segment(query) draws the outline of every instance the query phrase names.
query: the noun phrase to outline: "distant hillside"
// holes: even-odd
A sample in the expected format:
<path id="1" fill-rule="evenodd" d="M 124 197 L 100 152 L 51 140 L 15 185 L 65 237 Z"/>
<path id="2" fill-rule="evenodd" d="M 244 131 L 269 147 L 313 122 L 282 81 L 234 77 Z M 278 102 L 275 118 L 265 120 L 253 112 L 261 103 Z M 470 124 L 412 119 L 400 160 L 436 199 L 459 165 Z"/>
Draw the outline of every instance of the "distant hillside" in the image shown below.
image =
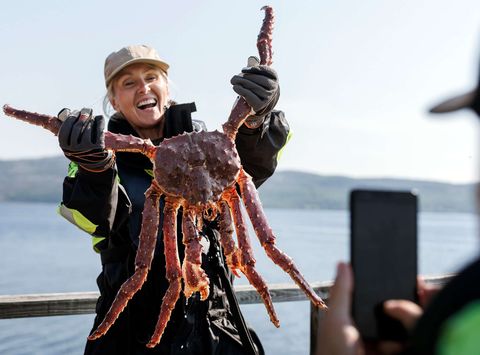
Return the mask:
<path id="1" fill-rule="evenodd" d="M 68 167 L 68 160 L 62 156 L 57 157 L 37 159 L 6 161 L 0 161 L 0 201 L 21 201 L 44 202 L 56 202 L 60 201 L 62 194 L 62 183 Z"/>
<path id="2" fill-rule="evenodd" d="M 348 209 L 348 203 L 349 191 L 355 188 L 367 188 L 401 190 L 416 190 L 419 196 L 420 210 L 425 211 L 462 212 L 475 212 L 475 184 L 454 184 L 417 180 L 377 178 L 365 179 L 357 179 L 341 176 L 325 176 L 307 173 L 290 171 L 278 171 L 258 190 L 263 202 L 266 207 L 298 208 L 303 209 L 315 208 L 324 209 Z"/>
<path id="3" fill-rule="evenodd" d="M 421 211 L 472 212 L 476 209 L 474 204 L 475 188 L 474 184 L 451 184 L 427 181 L 396 179 L 356 179 L 340 176 L 326 176 L 300 172 L 288 171 L 277 171 L 259 190 L 263 205 L 269 208 L 330 209 L 348 209 L 348 192 L 354 188 L 371 188 L 408 190 L 415 189 L 419 193 Z M 62 182 L 67 170 L 68 162 L 66 158 L 61 156 L 51 158 L 9 161 L 0 161 L 0 201 L 59 202 L 61 198 Z"/>

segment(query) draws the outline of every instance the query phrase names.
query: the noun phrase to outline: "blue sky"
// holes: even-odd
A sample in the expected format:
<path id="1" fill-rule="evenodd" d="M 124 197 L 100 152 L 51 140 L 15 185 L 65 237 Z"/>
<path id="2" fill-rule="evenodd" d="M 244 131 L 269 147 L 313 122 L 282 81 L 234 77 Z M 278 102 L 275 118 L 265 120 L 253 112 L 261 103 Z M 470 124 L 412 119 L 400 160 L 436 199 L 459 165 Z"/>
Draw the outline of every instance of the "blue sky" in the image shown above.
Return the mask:
<path id="1" fill-rule="evenodd" d="M 472 113 L 462 112 L 437 119 L 427 113 L 428 107 L 442 98 L 471 89 L 475 85 L 480 55 L 480 2 L 476 0 L 405 0 L 401 2 L 375 0 L 361 1 L 271 1 L 277 17 L 274 33 L 274 66 L 280 77 L 281 97 L 278 107 L 285 111 L 294 135 L 283 155 L 279 168 L 358 177 L 400 177 L 468 183 L 478 178 L 478 125 Z M 99 113 L 105 89 L 103 82 L 103 61 L 109 53 L 125 45 L 145 43 L 154 46 L 171 66 L 170 75 L 174 98 L 182 102 L 196 101 L 198 110 L 194 117 L 204 120 L 210 129 L 218 129 L 227 117 L 235 97 L 228 80 L 245 65 L 247 56 L 256 53 L 255 41 L 263 17 L 261 1 L 134 1 L 100 1 L 86 0 L 79 2 L 19 0 L 5 3 L 0 14 L 1 73 L 0 102 L 43 113 L 55 114 L 63 107 L 92 107 Z M 0 120 L 0 160 L 51 156 L 60 154 L 56 139 L 48 132 L 2 116 Z"/>

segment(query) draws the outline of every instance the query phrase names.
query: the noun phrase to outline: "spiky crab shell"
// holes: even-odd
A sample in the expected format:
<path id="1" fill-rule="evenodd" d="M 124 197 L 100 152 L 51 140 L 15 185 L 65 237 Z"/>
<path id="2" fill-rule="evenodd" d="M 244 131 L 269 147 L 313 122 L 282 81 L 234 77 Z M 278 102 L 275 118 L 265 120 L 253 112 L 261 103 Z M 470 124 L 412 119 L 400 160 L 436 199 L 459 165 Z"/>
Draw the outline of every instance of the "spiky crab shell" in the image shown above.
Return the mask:
<path id="1" fill-rule="evenodd" d="M 210 132 L 203 132 L 186 133 L 163 141 L 157 148 L 155 159 L 155 178 L 161 189 L 168 195 L 185 199 L 190 206 L 207 206 L 218 201 L 226 188 L 234 184 L 241 168 L 240 158 L 233 142 L 223 133 L 216 131 Z"/>

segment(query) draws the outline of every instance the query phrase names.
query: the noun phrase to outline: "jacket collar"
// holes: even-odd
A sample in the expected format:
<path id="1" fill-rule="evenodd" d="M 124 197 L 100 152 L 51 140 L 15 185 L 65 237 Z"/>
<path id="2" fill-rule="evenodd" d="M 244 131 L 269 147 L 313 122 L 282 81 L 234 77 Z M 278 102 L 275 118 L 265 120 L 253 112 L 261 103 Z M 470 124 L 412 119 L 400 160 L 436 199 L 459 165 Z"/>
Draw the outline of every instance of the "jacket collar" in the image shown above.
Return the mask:
<path id="1" fill-rule="evenodd" d="M 191 113 L 196 111 L 195 103 L 188 103 L 184 104 L 176 104 L 169 107 L 165 113 L 165 134 L 164 138 L 169 138 L 185 132 L 189 132 L 193 131 L 191 119 Z M 139 137 L 139 135 L 122 114 L 117 112 L 109 118 L 108 129 L 110 132 Z M 143 169 L 152 169 L 152 164 L 150 160 L 142 154 L 125 152 L 116 153 L 117 162 L 126 165 Z M 160 144 L 163 139 L 152 142 L 157 145 Z"/>

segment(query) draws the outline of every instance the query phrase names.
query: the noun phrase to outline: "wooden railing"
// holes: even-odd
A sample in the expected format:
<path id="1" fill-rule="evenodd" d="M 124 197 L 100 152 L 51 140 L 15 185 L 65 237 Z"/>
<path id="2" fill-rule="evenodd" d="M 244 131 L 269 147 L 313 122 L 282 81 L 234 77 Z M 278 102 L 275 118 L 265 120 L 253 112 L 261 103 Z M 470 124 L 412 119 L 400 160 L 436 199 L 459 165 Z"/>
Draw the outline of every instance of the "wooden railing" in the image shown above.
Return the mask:
<path id="1" fill-rule="evenodd" d="M 8 295 L 0 296 L 0 319 L 22 318 L 52 316 L 90 314 L 95 312 L 95 307 L 99 293 L 97 292 L 75 292 L 73 293 L 33 294 L 21 295 Z M 304 293 L 295 284 L 270 284 L 269 287 L 273 302 L 283 302 L 306 301 L 307 299 Z M 235 292 L 240 304 L 252 304 L 263 303 L 257 291 L 251 286 L 235 286 Z M 323 311 L 319 311 L 312 303 L 310 315 L 310 354 L 314 354 L 316 347 L 316 336 L 318 327 Z M 315 290 L 322 298 L 327 299 L 332 282 L 315 282 L 311 284 Z M 436 277 L 427 277 L 425 282 L 436 284 L 445 284 L 453 275 L 445 275 Z"/>

